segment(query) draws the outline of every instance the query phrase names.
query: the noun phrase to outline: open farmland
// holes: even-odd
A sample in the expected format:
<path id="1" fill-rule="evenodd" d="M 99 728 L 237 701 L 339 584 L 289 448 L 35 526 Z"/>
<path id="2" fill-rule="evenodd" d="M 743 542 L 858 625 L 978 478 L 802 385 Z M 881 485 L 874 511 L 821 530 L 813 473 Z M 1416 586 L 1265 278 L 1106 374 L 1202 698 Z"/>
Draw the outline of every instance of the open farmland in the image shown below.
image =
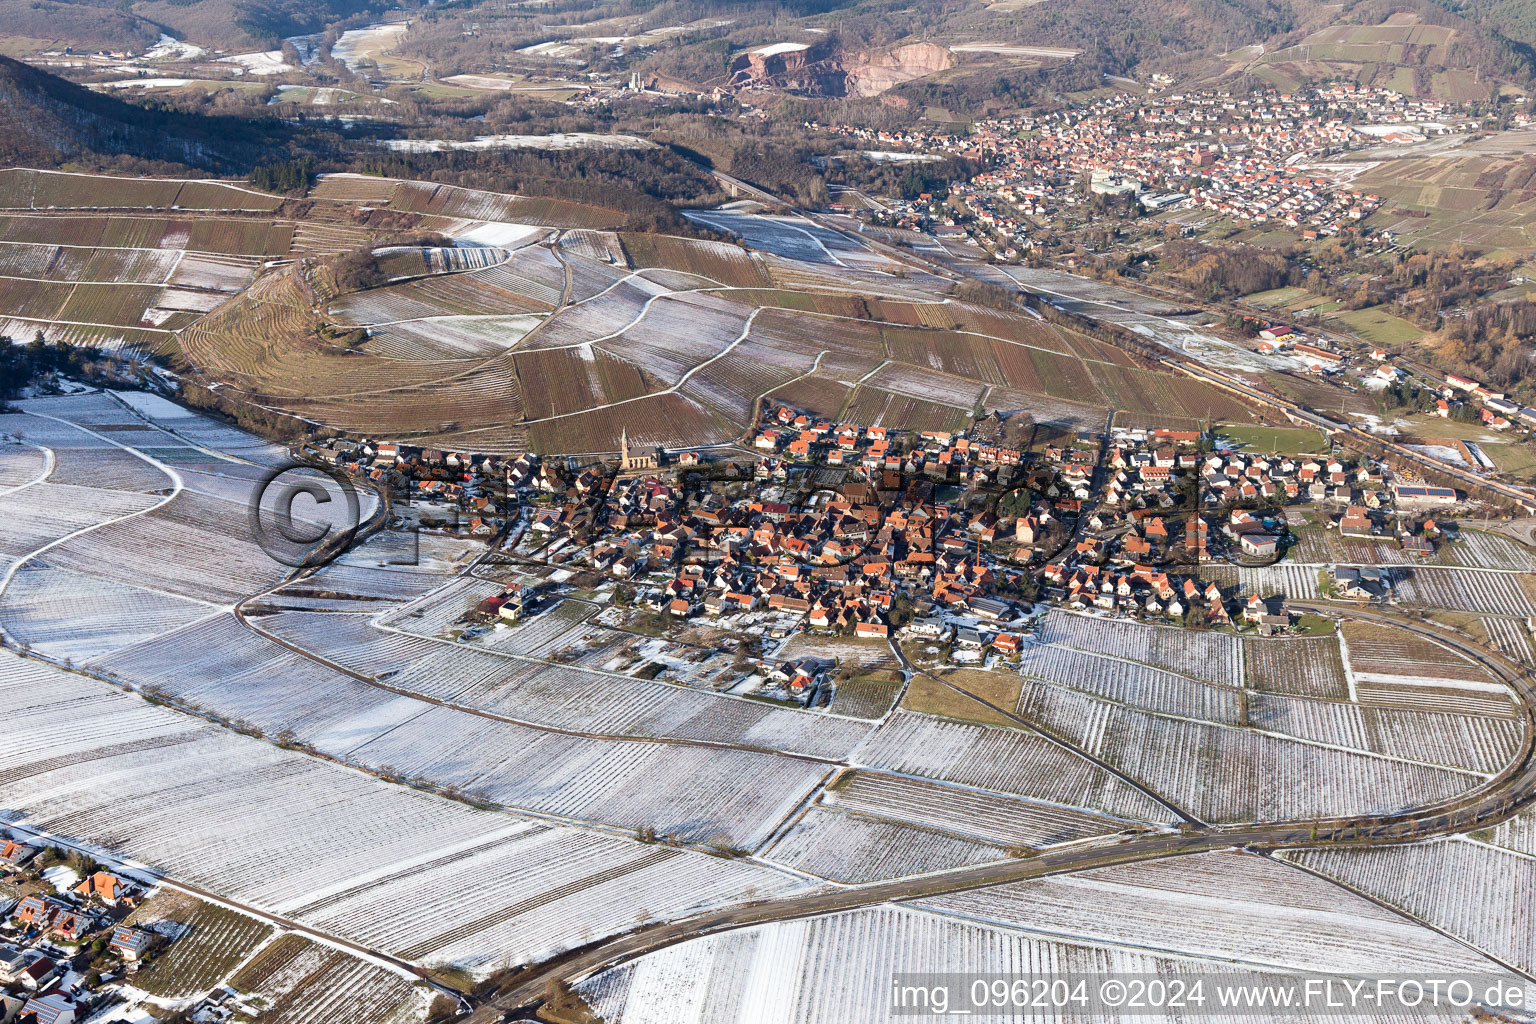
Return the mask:
<path id="1" fill-rule="evenodd" d="M 224 981 L 255 946 L 272 934 L 271 926 L 240 913 L 198 900 L 179 900 L 174 894 L 165 894 L 138 909 L 137 920 L 172 920 L 179 926 L 180 936 L 151 969 L 135 976 L 135 984 L 156 995 L 172 999 L 182 999 L 210 990 Z M 158 903 L 176 901 L 179 905 L 168 913 L 161 913 Z"/>
<path id="2" fill-rule="evenodd" d="M 231 386 L 230 395 L 356 433 L 454 445 L 471 423 L 480 451 L 613 452 L 620 432 L 674 448 L 740 439 L 765 394 L 789 396 L 819 415 L 920 429 L 957 430 L 977 407 L 1029 411 L 1039 418 L 1072 423 L 1101 417 L 1095 406 L 1141 410 L 1154 394 L 1176 415 L 1249 419 L 1204 385 L 1140 369 L 1113 347 L 1064 334 L 1028 316 L 940 300 L 948 283 L 892 274 L 890 261 L 856 240 L 807 220 L 708 211 L 700 221 L 744 235 L 747 246 L 650 234 L 601 232 L 622 225 L 623 216 L 591 206 L 424 183 L 341 175 L 320 178 L 301 217 L 291 201 L 229 184 L 6 172 L 0 218 L 0 315 L 11 331 L 134 354 L 161 353 L 201 382 Z M 389 284 L 341 295 L 316 259 L 386 237 L 354 203 L 387 213 L 390 231 L 434 229 L 458 241 L 458 248 L 380 247 L 379 265 Z M 536 349 L 563 353 L 523 360 Z"/>
<path id="3" fill-rule="evenodd" d="M 234 899 L 299 917 L 348 938 L 400 950 L 412 958 L 481 970 L 538 957 L 633 924 L 639 918 L 674 914 L 724 899 L 786 891 L 800 884 L 779 872 L 687 851 L 661 848 L 474 809 L 234 734 L 91 681 L 5 655 L 0 661 L 0 699 L 8 720 L 33 739 L 8 745 L 0 768 L 8 819 L 138 859 Z M 469 920 L 446 912 L 472 897 L 483 913 Z M 46 685 L 55 700 L 39 705 L 27 696 Z M 175 984 L 202 984 L 209 962 L 198 960 L 196 979 Z M 125 774 L 135 779 L 130 791 L 106 781 Z M 253 813 L 230 817 L 218 808 L 251 807 Z M 215 940 L 223 926 L 208 924 L 205 934 Z M 486 878 L 498 879 L 494 892 L 485 889 Z"/>
<path id="4" fill-rule="evenodd" d="M 1420 844 L 1359 851 L 1327 850 L 1301 851 L 1287 855 L 1299 864 L 1376 899 L 1527 972 L 1536 966 L 1536 892 L 1536 858 L 1459 837 Z"/>
<path id="5" fill-rule="evenodd" d="M 420 986 L 392 971 L 342 951 L 295 934 L 285 935 L 266 946 L 230 980 L 231 987 L 254 998 L 262 1009 L 262 1019 L 277 1024 L 317 1024 L 322 1020 L 345 1019 L 350 1024 L 407 1024 L 420 1018 L 425 995 Z"/>
<path id="6" fill-rule="evenodd" d="M 886 905 L 809 919 L 773 923 L 681 943 L 596 975 L 578 984 L 578 992 L 603 1019 L 648 1024 L 652 1022 L 756 1019 L 779 1022 L 838 1019 L 853 1024 L 873 1024 L 890 1019 L 891 974 L 1086 975 L 1105 973 L 1149 979 L 1170 986 L 1235 968 L 1282 974 L 1291 971 L 1370 976 L 1411 964 L 1426 973 L 1493 970 L 1489 960 L 1354 897 L 1341 902 L 1338 890 L 1321 882 L 1303 886 L 1279 866 L 1242 893 L 1209 897 L 1153 868 L 1143 886 L 1106 876 L 1092 905 L 1125 922 L 1122 941 L 1083 934 L 1099 920 L 1098 913 L 1035 924 L 1026 898 L 1020 901 L 1017 923 L 975 910 L 975 901 L 956 896 L 956 907 Z M 1155 1012 L 1143 1009 L 1133 1014 L 1103 1014 L 1094 1020 L 1171 1022 L 1188 1018 L 1187 1011 Z M 1170 953 L 1169 926 L 1215 954 Z M 1274 938 L 1259 949 L 1252 946 L 1255 928 Z M 1067 889 L 1068 909 L 1087 894 Z M 1212 871 L 1219 886 L 1237 872 Z"/>
<path id="7" fill-rule="evenodd" d="M 843 883 L 862 883 L 1005 859 L 1006 851 L 944 833 L 819 807 L 811 809 L 763 853 L 768 859 L 791 868 Z"/>

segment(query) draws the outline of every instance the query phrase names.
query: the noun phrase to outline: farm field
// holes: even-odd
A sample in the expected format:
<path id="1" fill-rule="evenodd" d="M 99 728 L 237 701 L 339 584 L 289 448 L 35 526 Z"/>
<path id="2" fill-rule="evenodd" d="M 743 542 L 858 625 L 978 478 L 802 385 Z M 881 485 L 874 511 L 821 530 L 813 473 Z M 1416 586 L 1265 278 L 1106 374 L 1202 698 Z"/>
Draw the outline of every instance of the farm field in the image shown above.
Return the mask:
<path id="1" fill-rule="evenodd" d="M 1528 925 L 1536 911 L 1536 858 L 1458 837 L 1411 845 L 1364 851 L 1318 850 L 1289 853 L 1286 858 L 1401 910 L 1509 964 L 1528 972 L 1536 963 L 1536 930 Z"/>
<path id="2" fill-rule="evenodd" d="M 1168 949 L 1265 968 L 1347 974 L 1370 973 L 1385 964 L 1429 970 L 1455 963 L 1468 970 L 1486 969 L 1485 959 L 1446 938 L 1428 936 L 1424 929 L 1337 887 L 1277 862 L 1241 853 L 1215 853 L 1138 865 L 1093 870 L 1074 875 L 1012 884 L 984 893 L 962 893 L 927 901 L 925 908 L 998 924 L 1078 936 L 1085 940 L 1132 947 Z"/>
<path id="3" fill-rule="evenodd" d="M 1215 429 L 1217 450 L 1322 454 L 1330 440 L 1146 355 L 1157 344 L 1283 385 L 1291 365 L 1215 336 L 1208 303 L 1177 307 L 1117 283 L 1008 263 L 965 241 L 937 266 L 931 238 L 756 203 L 680 211 L 700 238 L 644 230 L 665 221 L 599 205 L 464 188 L 481 162 L 467 157 L 431 182 L 330 174 L 282 197 L 231 182 L 0 169 L 0 330 L 102 347 L 154 390 L 94 391 L 50 378 L 0 411 L 0 830 L 75 847 L 70 863 L 159 873 L 166 882 L 133 916 L 180 936 L 129 981 L 167 1015 L 228 984 L 232 1022 L 406 1024 L 507 1013 L 499 998 L 563 970 L 592 1013 L 542 1014 L 565 1024 L 885 1022 L 891 971 L 1126 972 L 1171 980 L 1217 973 L 1536 972 L 1536 822 L 1449 814 L 1523 773 L 1528 711 L 1486 666 L 1401 625 L 1433 623 L 1524 665 L 1536 658 L 1536 554 L 1449 509 L 1433 557 L 1399 551 L 1387 509 L 1382 542 L 1343 540 L 1323 505 L 1284 509 L 1298 542 L 1274 566 L 1244 566 L 1224 539 L 1198 564 L 1120 538 L 1189 513 L 1188 501 L 1068 468 L 1144 429 L 1148 449 L 1184 443 L 1154 429 Z M 333 562 L 294 571 L 266 552 L 258 516 L 282 499 L 258 494 L 276 470 L 323 456 L 354 477 L 372 535 Z M 431 69 L 392 51 L 462 15 L 450 6 L 343 35 L 335 59 L 396 78 L 389 107 L 430 92 L 501 118 L 507 89 L 434 84 Z M 1382 209 L 1436 207 L 1418 229 L 1509 227 L 1483 215 L 1531 200 L 1517 168 L 1468 186 L 1408 155 Z M 907 435 L 841 469 L 755 439 L 769 428 L 843 436 L 838 424 L 966 434 L 924 472 Z M 1327 61 L 1447 49 L 1449 29 L 1339 25 L 1308 38 Z M 1165 569 L 1174 588 L 1219 583 L 1232 624 L 1140 600 Z M 1385 307 L 1330 313 L 1374 345 L 1409 348 L 1420 334 Z M 1382 565 L 1390 592 L 1373 603 L 1321 597 L 1330 567 Z M 623 439 L 669 449 L 671 469 L 585 473 Z M 654 23 L 642 12 L 568 57 L 600 66 Z M 373 461 L 301 443 L 335 435 L 411 448 Z M 1247 600 L 1281 595 L 1324 603 L 1282 629 Z M 708 25 L 729 65 L 759 23 Z M 1398 814 L 1436 838 L 1412 844 L 1360 821 Z M 1057 600 L 1085 579 L 1137 602 Z M 330 107 L 296 70 L 276 99 Z M 1257 296 L 1277 310 L 1307 309 L 1316 297 L 1292 287 Z M 1464 429 L 1418 424 L 1414 444 L 1463 444 Z M 1065 315 L 1098 309 L 1147 345 Z M 1013 516 L 1049 523 L 1024 551 Z M 639 73 L 631 89 L 652 95 L 676 84 Z M 412 473 L 458 486 L 388 489 Z M 1393 418 L 1361 393 L 1333 400 Z M 597 73 L 580 86 L 583 103 L 609 88 Z M 307 60 L 335 35 L 295 40 Z M 1023 570 L 1045 558 L 1076 578 Z"/>
<path id="4" fill-rule="evenodd" d="M 1250 452 L 1259 453 L 1303 454 L 1327 454 L 1329 447 L 1325 438 L 1320 431 L 1308 429 L 1264 426 L 1253 424 L 1224 424 L 1216 429 L 1220 435 Z"/>
<path id="5" fill-rule="evenodd" d="M 149 703 L 105 685 L 6 655 L 0 658 L 0 702 L 8 721 L 33 739 L 9 743 L 0 764 L 9 818 L 148 863 L 227 897 L 322 924 L 339 934 L 434 963 L 458 963 L 475 972 L 549 953 L 610 929 L 630 927 L 643 907 L 647 915 L 671 914 L 753 890 L 767 895 L 802 884 L 768 868 L 534 822 L 503 813 L 478 810 L 245 737 Z M 461 906 L 473 891 L 484 916 L 465 922 L 426 908 Z M 390 900 L 407 903 L 427 916 L 386 911 Z M 198 979 L 174 984 L 201 985 L 208 962 L 187 963 Z M 47 686 L 54 700 L 39 705 L 27 695 Z M 260 810 L 233 818 L 218 811 L 233 805 Z M 126 773 L 135 779 L 131 790 L 105 782 Z M 477 849 L 485 871 L 464 869 Z M 502 879 L 495 895 L 484 890 L 484 878 Z M 550 881 L 549 871 L 563 873 L 564 883 Z"/>
<path id="6" fill-rule="evenodd" d="M 884 906 L 755 927 L 678 944 L 591 977 L 575 988 L 595 1014 L 629 1023 L 755 1019 L 783 1024 L 794 1021 L 835 1019 L 860 1024 L 889 1020 L 891 974 L 1015 974 L 1045 968 L 1054 975 L 1109 973 L 1159 979 L 1163 983 L 1237 969 L 1283 973 L 1290 970 L 1373 975 L 1402 961 L 1421 965 L 1425 971 L 1491 971 L 1490 961 L 1356 898 L 1342 901 L 1336 887 L 1294 880 L 1277 864 L 1267 891 L 1250 891 L 1175 904 L 1168 898 L 1185 886 L 1154 870 L 1140 888 L 1106 877 L 1104 897 L 1093 901 L 1127 923 L 1122 931 L 1133 938 L 1123 943 L 1082 934 L 1089 921 L 1001 923 L 990 917 L 926 904 L 921 908 Z M 1163 926 L 1171 919 L 1182 919 L 1176 930 L 1202 936 L 1201 947 L 1231 950 L 1233 955 L 1171 954 Z M 1188 1015 L 1142 1011 L 1133 1019 L 1172 1022 Z M 1262 948 L 1252 948 L 1252 930 L 1267 932 Z M 1209 872 L 1225 884 L 1232 872 Z M 1285 921 L 1296 921 L 1299 932 L 1286 932 Z M 1068 889 L 1074 902 L 1084 894 Z M 1098 1019 L 1132 1020 L 1129 1015 Z"/>
<path id="7" fill-rule="evenodd" d="M 745 433 L 761 396 L 779 391 L 821 415 L 934 430 L 958 430 L 976 408 L 998 408 L 1065 423 L 1095 420 L 1103 407 L 1244 420 L 1250 415 L 1210 388 L 1131 366 L 1124 353 L 1016 314 L 940 300 L 949 284 L 899 277 L 873 249 L 805 219 L 699 211 L 700 220 L 744 237 L 746 245 L 602 229 L 622 227 L 623 216 L 597 207 L 426 183 L 346 175 L 322 176 L 301 219 L 284 199 L 226 183 L 7 172 L 0 197 L 15 213 L 0 213 L 0 267 L 14 275 L 0 289 L 0 317 L 24 332 L 126 353 L 170 355 L 175 366 L 262 396 L 271 407 L 361 434 L 402 436 L 452 446 L 471 422 L 482 450 L 602 453 L 616 450 L 618 433 L 671 447 L 729 443 Z M 384 235 L 348 213 L 355 202 L 388 211 L 392 230 L 439 230 L 461 244 L 455 248 L 380 247 L 380 267 L 391 284 L 338 296 L 324 267 L 262 266 L 263 261 L 339 253 Z"/>
<path id="8" fill-rule="evenodd" d="M 231 987 L 251 997 L 255 1005 L 261 1008 L 263 1019 L 283 1024 L 303 1024 L 326 1019 L 344 1019 L 353 1024 L 405 1024 L 420 1019 L 428 998 L 421 986 L 389 970 L 296 934 L 285 935 L 266 946 L 230 980 Z"/>
<path id="9" fill-rule="evenodd" d="M 210 990 L 223 982 L 253 949 L 274 933 L 272 927 L 256 919 L 190 897 L 182 898 L 173 893 L 165 893 L 142 905 L 134 914 L 134 922 L 173 921 L 179 926 L 180 936 L 152 968 L 135 975 L 135 984 L 153 994 L 171 999 L 184 999 Z"/>
<path id="10" fill-rule="evenodd" d="M 921 874 L 945 869 L 1006 859 L 1006 851 L 949 834 L 815 806 L 762 853 L 770 861 L 837 882 L 854 884 Z"/>
<path id="11" fill-rule="evenodd" d="M 1377 307 L 1335 312 L 1331 315 L 1346 325 L 1350 332 L 1372 344 L 1399 349 L 1410 344 L 1425 333 L 1422 329 Z"/>

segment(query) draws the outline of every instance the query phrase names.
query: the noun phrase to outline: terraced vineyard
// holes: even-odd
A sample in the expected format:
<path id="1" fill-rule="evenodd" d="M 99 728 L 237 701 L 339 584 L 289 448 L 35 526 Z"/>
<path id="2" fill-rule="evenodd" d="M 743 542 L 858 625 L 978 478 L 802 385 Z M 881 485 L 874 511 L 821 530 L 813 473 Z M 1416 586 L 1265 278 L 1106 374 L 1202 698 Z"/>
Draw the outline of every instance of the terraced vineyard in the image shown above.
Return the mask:
<path id="1" fill-rule="evenodd" d="M 916 283 L 865 245 L 803 219 L 701 213 L 700 221 L 744 235 L 747 245 L 597 230 L 622 226 L 622 216 L 591 206 L 423 183 L 345 175 L 323 176 L 304 206 L 231 183 L 0 171 L 0 287 L 0 330 L 135 354 L 168 355 L 199 382 L 233 386 L 230 394 L 357 433 L 452 445 L 469 423 L 482 450 L 599 453 L 616 450 L 619 434 L 672 447 L 730 442 L 746 432 L 763 397 L 776 393 L 825 417 L 932 430 L 960 429 L 976 407 L 1022 410 L 1066 423 L 1095 418 L 1093 403 L 1139 409 L 1147 394 L 1168 394 L 1181 414 L 1248 418 L 1213 390 L 1130 366 L 1126 353 L 1018 314 L 938 300 L 950 286 L 936 278 Z M 392 283 L 339 296 L 317 259 L 378 240 L 380 270 Z M 436 231 L 456 241 L 452 248 L 395 247 L 353 204 L 388 211 L 390 231 Z"/>

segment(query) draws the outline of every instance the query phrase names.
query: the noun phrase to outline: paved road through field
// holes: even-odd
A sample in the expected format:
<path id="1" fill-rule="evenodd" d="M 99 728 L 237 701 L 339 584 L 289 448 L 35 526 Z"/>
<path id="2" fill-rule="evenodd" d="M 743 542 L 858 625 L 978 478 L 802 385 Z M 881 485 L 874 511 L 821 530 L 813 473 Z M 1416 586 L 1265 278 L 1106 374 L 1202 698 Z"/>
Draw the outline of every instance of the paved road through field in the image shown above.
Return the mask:
<path id="1" fill-rule="evenodd" d="M 689 939 L 750 926 L 989 887 L 1048 875 L 1237 848 L 1267 852 L 1281 849 L 1326 846 L 1362 847 L 1401 843 L 1488 827 L 1536 803 L 1536 685 L 1526 668 L 1444 631 L 1373 611 L 1307 603 L 1291 603 L 1294 610 L 1339 618 L 1364 620 L 1394 626 L 1443 643 L 1481 664 L 1512 689 L 1521 715 L 1523 734 L 1518 754 L 1501 773 L 1476 788 L 1445 801 L 1390 814 L 1262 824 L 1190 825 L 1151 834 L 1126 832 L 1093 838 L 1032 856 L 929 876 L 746 904 L 675 921 L 657 923 L 547 960 L 524 971 L 513 985 L 477 1009 L 471 1020 L 488 1021 L 522 1011 L 540 1001 L 549 981 L 574 981 L 603 969 Z M 1511 973 L 1536 981 L 1533 972 L 1503 963 Z M 981 700 L 994 710 L 1015 718 L 1011 712 Z"/>

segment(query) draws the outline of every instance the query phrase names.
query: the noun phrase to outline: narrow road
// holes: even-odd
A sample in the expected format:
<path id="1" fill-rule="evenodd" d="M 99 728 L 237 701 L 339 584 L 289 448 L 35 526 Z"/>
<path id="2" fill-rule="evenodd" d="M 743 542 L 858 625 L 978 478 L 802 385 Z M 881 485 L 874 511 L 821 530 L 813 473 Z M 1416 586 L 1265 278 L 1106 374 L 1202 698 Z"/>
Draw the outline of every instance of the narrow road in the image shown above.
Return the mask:
<path id="1" fill-rule="evenodd" d="M 1536 685 L 1524 667 L 1441 631 L 1367 611 L 1293 602 L 1295 609 L 1332 617 L 1355 618 L 1396 626 L 1441 642 L 1476 660 L 1512 689 L 1519 707 L 1523 732 L 1519 753 L 1501 773 L 1474 789 L 1437 803 L 1399 812 L 1308 821 L 1186 827 L 1178 831 L 1147 835 L 1118 834 L 1098 837 L 1017 860 L 962 869 L 931 876 L 754 903 L 669 922 L 662 922 L 556 957 L 527 969 L 509 989 L 478 1009 L 470 1019 L 481 1023 L 537 1003 L 551 980 L 575 981 L 601 970 L 689 939 L 740 928 L 1001 885 L 1016 881 L 1097 868 L 1235 848 L 1248 848 L 1262 852 L 1320 846 L 1366 847 L 1402 843 L 1489 827 L 1536 803 Z M 1512 971 L 1536 982 L 1536 974 L 1510 966 Z"/>

